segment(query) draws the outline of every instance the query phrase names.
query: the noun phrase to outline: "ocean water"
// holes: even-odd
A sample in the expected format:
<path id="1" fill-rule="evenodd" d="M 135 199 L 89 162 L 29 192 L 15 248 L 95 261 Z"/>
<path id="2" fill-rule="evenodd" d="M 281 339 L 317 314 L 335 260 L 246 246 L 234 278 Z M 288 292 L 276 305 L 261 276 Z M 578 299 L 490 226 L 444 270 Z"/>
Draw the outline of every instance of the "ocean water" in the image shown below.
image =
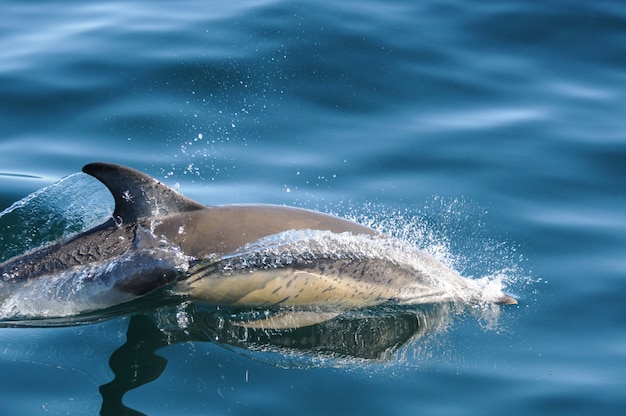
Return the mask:
<path id="1" fill-rule="evenodd" d="M 127 312 L 84 325 L 43 328 L 0 328 L 0 414 L 55 414 L 244 415 L 333 414 L 438 415 L 626 414 L 626 146 L 626 6 L 616 1 L 586 2 L 364 1 L 115 2 L 3 2 L 0 34 L 0 210 L 97 160 L 121 163 L 146 172 L 205 205 L 251 202 L 294 205 L 334 213 L 377 227 L 446 260 L 467 277 L 496 276 L 520 304 L 489 310 L 453 310 L 444 305 L 395 313 L 377 310 L 329 322 L 314 330 L 268 336 L 260 332 L 243 338 L 221 325 L 231 318 L 226 311 L 192 310 L 190 304 L 156 304 L 152 316 Z M 30 215 L 1 228 L 2 258 L 99 219 L 111 206 L 106 194 L 80 174 L 54 188 L 56 198 L 39 198 Z M 366 343 L 362 349 L 349 345 L 347 334 Z M 383 334 L 394 334 L 391 344 L 377 343 Z"/>

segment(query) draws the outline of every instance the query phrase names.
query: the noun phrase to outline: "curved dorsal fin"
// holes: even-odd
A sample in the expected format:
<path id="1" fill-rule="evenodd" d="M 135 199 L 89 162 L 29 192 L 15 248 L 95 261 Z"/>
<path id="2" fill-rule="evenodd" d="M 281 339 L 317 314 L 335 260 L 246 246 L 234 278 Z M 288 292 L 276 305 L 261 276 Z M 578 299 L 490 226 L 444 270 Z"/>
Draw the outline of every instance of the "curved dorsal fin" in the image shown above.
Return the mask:
<path id="1" fill-rule="evenodd" d="M 135 221 L 139 218 L 150 217 L 160 217 L 173 213 L 197 210 L 205 208 L 202 204 L 192 200 L 143 173 L 125 166 L 115 164 L 99 162 L 85 165 L 82 170 L 97 179 L 105 185 L 113 195 L 115 202 L 114 216 L 126 223 Z"/>

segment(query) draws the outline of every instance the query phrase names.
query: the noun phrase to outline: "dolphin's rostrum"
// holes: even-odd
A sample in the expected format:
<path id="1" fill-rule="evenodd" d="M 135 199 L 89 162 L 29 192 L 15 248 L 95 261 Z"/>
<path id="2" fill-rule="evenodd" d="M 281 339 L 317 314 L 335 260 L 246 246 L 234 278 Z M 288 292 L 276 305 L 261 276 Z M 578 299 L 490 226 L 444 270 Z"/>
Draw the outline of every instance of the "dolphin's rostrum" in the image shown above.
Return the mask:
<path id="1" fill-rule="evenodd" d="M 205 206 L 188 198 L 147 175 L 127 167 L 106 163 L 91 163 L 82 170 L 102 182 L 113 195 L 115 206 L 112 218 L 101 225 L 76 236 L 10 259 L 0 264 L 0 319 L 40 318 L 70 316 L 117 305 L 166 287 L 174 294 L 217 305 L 231 306 L 309 308 L 306 319 L 311 319 L 311 308 L 323 308 L 319 320 L 328 319 L 328 311 L 369 306 L 387 302 L 410 303 L 426 303 L 461 300 L 469 302 L 516 303 L 515 299 L 499 292 L 483 297 L 474 283 L 417 250 L 351 221 L 313 211 L 283 206 L 255 205 Z M 385 250 L 394 251 L 391 257 Z"/>

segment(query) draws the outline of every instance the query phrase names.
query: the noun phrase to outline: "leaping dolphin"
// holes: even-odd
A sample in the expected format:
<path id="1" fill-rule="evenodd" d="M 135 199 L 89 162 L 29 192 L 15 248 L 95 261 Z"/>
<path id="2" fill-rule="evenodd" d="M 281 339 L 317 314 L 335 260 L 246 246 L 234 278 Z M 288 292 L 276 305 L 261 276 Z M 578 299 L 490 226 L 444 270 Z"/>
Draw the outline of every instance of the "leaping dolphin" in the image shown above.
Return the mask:
<path id="1" fill-rule="evenodd" d="M 109 163 L 90 163 L 82 170 L 102 182 L 113 195 L 115 206 L 112 218 L 91 230 L 0 263 L 0 319 L 70 316 L 117 305 L 166 287 L 175 295 L 186 296 L 215 305 L 344 308 L 364 307 L 387 302 L 426 303 L 460 299 L 476 301 L 477 295 L 463 292 L 472 288 L 471 281 L 416 250 L 408 253 L 409 259 L 389 258 L 380 251 L 395 241 L 365 226 L 337 217 L 305 209 L 268 205 L 205 206 L 188 198 L 147 175 L 131 168 Z M 491 303 L 514 304 L 514 299 L 498 290 L 486 300 Z M 308 310 L 302 315 L 313 322 L 328 319 L 324 313 Z M 270 325 L 283 326 L 290 324 L 276 321 Z"/>

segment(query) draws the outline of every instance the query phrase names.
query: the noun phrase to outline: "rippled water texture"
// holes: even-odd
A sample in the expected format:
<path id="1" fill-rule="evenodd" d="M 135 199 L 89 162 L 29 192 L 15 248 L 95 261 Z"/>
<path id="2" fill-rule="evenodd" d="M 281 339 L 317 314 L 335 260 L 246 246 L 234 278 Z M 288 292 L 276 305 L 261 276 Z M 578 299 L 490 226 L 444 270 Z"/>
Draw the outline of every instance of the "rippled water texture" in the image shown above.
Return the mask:
<path id="1" fill-rule="evenodd" d="M 203 203 L 281 203 L 332 212 L 372 225 L 447 262 L 466 277 L 500 276 L 521 304 L 501 309 L 497 318 L 479 311 L 447 309 L 376 310 L 336 318 L 307 332 L 288 333 L 238 332 L 249 311 L 204 310 L 189 304 L 150 303 L 150 313 L 132 308 L 86 325 L 45 328 L 0 328 L 0 414 L 123 414 L 123 409 L 149 414 L 418 414 L 620 414 L 626 411 L 625 271 L 626 223 L 626 72 L 626 9 L 619 1 L 562 3 L 397 1 L 299 2 L 277 1 L 201 2 L 7 2 L 3 3 L 0 43 L 0 210 L 94 161 L 105 160 L 138 168 Z M 32 206 L 28 216 L 1 216 L 0 259 L 87 226 L 111 210 L 109 198 L 96 184 L 78 184 L 71 178 L 61 184 L 67 196 Z M 140 369 L 136 378 L 127 368 Z"/>

